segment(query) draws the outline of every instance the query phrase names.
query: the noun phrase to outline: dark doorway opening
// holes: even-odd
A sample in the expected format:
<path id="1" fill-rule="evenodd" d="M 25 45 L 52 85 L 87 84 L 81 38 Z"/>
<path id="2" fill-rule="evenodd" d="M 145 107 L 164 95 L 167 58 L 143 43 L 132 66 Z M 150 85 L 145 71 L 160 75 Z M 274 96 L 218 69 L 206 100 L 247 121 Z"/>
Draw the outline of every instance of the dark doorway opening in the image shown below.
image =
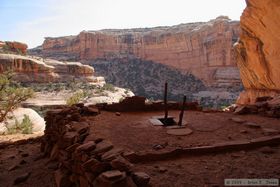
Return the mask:
<path id="1" fill-rule="evenodd" d="M 177 125 L 176 120 L 175 122 L 174 117 L 167 117 L 166 119 L 164 118 L 158 118 L 158 119 L 164 126 L 168 126 Z"/>

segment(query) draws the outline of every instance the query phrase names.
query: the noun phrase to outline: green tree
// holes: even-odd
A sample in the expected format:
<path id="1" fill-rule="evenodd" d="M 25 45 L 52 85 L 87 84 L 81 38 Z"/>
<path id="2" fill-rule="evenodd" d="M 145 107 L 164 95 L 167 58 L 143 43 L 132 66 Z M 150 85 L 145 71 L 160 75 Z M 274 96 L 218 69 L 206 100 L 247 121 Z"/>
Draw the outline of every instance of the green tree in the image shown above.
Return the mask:
<path id="1" fill-rule="evenodd" d="M 25 88 L 21 87 L 18 83 L 12 80 L 13 76 L 13 74 L 10 70 L 1 74 L 0 75 L 0 122 L 3 122 L 7 117 L 8 113 L 12 111 L 17 107 L 24 101 L 33 96 L 33 90 L 29 88 Z"/>
<path id="2" fill-rule="evenodd" d="M 79 92 L 74 93 L 71 97 L 67 98 L 66 103 L 69 107 L 70 106 L 77 104 L 83 99 L 87 96 L 86 95 L 85 92 L 81 91 L 77 91 Z"/>

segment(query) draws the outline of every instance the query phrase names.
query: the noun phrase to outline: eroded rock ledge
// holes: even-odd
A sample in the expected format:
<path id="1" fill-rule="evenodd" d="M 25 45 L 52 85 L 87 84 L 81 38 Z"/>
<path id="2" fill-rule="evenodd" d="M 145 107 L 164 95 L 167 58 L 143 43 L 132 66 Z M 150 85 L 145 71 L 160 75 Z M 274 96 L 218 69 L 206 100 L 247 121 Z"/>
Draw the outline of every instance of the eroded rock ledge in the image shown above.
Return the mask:
<path id="1" fill-rule="evenodd" d="M 0 41 L 0 52 L 2 51 L 6 52 L 15 53 L 20 53 L 24 55 L 26 55 L 28 46 L 24 43 L 13 41 L 14 42 L 8 41 L 4 41 L 6 42 Z"/>
<path id="2" fill-rule="evenodd" d="M 104 81 L 104 79 L 101 79 L 94 76 L 94 68 L 90 66 L 82 64 L 78 62 L 62 62 L 54 60 L 48 59 L 44 59 L 36 57 L 26 56 L 14 54 L 0 54 L 0 73 L 3 73 L 4 71 L 11 70 L 15 72 L 15 77 L 19 82 L 28 83 L 39 83 L 58 82 L 62 82 L 73 81 L 74 79 L 88 82 L 92 82 L 92 83 L 100 81 Z"/>
<path id="3" fill-rule="evenodd" d="M 20 82 L 25 83 L 38 83 L 61 82 L 66 82 L 75 80 L 79 80 L 87 82 L 96 83 L 104 83 L 104 77 L 94 77 L 94 68 L 88 65 L 84 65 L 79 62 L 64 62 L 51 59 L 44 59 L 39 57 L 33 56 L 26 56 L 27 46 L 26 44 L 18 42 L 10 42 L 8 41 L 4 42 L 0 41 L 0 74 L 11 69 L 15 74 L 15 79 Z"/>

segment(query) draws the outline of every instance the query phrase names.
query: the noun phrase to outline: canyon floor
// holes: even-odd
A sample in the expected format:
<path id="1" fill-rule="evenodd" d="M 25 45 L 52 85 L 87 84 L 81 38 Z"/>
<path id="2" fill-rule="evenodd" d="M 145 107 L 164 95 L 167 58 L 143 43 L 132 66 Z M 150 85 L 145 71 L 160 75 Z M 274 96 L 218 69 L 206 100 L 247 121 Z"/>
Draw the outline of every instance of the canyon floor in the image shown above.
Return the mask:
<path id="1" fill-rule="evenodd" d="M 93 123 L 90 129 L 94 136 L 98 136 L 110 141 L 116 146 L 135 153 L 139 155 L 152 154 L 161 155 L 177 149 L 191 148 L 207 146 L 222 143 L 236 141 L 249 141 L 257 138 L 279 136 L 280 128 L 279 119 L 265 117 L 254 115 L 235 115 L 231 113 L 226 113 L 218 112 L 208 113 L 196 111 L 186 111 L 183 120 L 187 128 L 193 130 L 191 134 L 183 136 L 178 136 L 166 134 L 170 127 L 154 126 L 149 120 L 154 116 L 161 116 L 162 112 L 128 112 L 118 113 L 102 111 L 100 115 L 93 117 L 88 117 Z M 196 155 L 188 154 L 171 155 L 170 157 L 157 157 L 160 159 L 133 162 L 136 170 L 144 171 L 151 176 L 150 186 L 223 186 L 226 178 L 280 178 L 280 145 L 265 145 L 253 148 L 244 148 L 235 150 L 211 152 Z M 48 158 L 42 158 L 40 151 L 40 137 L 20 142 L 7 144 L 0 146 L 0 186 L 6 187 L 13 186 L 15 181 L 24 180 L 17 185 L 19 186 L 39 186 L 50 187 L 55 186 L 53 172 L 57 169 L 58 164 L 54 162 L 50 162 Z M 169 115 L 174 116 L 176 121 L 178 121 L 179 111 L 170 111 Z"/>

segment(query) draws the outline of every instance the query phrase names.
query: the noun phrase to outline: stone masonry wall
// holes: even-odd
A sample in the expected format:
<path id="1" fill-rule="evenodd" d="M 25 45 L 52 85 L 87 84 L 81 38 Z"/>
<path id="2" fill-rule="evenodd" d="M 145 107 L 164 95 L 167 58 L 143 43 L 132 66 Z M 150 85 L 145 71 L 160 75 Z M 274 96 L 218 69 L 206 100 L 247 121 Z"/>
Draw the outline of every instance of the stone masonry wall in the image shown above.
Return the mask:
<path id="1" fill-rule="evenodd" d="M 68 187 L 72 186 L 87 187 L 95 186 L 96 187 L 143 187 L 148 186 L 150 178 L 146 173 L 134 171 L 133 166 L 125 157 L 125 155 L 129 154 L 122 149 L 114 147 L 111 142 L 108 141 L 96 136 L 93 132 L 90 131 L 90 126 L 95 125 L 92 121 L 88 120 L 88 116 L 98 115 L 98 110 L 90 107 L 86 107 L 82 105 L 75 106 L 62 109 L 52 110 L 47 113 L 46 119 L 46 128 L 44 137 L 43 137 L 41 149 L 51 160 L 55 160 L 59 162 L 59 167 L 54 174 L 57 187 Z"/>

